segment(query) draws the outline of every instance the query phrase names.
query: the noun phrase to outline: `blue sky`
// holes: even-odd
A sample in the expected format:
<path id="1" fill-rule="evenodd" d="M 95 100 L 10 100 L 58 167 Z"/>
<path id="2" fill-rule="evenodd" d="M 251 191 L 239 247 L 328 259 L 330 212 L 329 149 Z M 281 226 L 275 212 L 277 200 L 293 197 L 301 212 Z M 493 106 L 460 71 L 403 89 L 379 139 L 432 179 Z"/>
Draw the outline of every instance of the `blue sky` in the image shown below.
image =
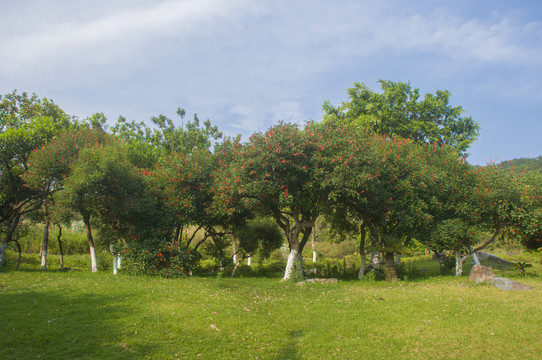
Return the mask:
<path id="1" fill-rule="evenodd" d="M 131 120 L 146 120 L 161 113 L 175 119 L 176 108 L 182 107 L 190 114 L 197 113 L 200 119 L 209 119 L 228 135 L 242 134 L 244 138 L 281 120 L 303 123 L 307 119 L 320 120 L 322 104 L 326 99 L 335 105 L 346 99 L 345 90 L 355 82 L 361 82 L 378 91 L 378 79 L 408 82 L 423 93 L 446 89 L 452 92 L 451 104 L 460 106 L 481 125 L 481 135 L 470 151 L 469 162 L 476 164 L 542 155 L 542 1 L 439 1 L 421 0 L 407 1 L 287 0 L 178 0 L 149 1 L 139 0 L 32 0 L 18 1 L 0 0 L 0 95 L 17 89 L 52 99 L 68 113 L 83 118 L 102 111 L 112 124 L 120 114 Z"/>

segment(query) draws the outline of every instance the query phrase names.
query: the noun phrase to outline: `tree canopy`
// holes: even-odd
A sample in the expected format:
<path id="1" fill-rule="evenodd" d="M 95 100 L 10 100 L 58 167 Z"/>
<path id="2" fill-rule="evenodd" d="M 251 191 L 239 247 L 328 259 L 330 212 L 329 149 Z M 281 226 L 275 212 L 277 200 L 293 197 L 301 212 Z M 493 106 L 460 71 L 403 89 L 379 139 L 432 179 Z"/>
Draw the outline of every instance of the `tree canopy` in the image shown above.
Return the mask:
<path id="1" fill-rule="evenodd" d="M 379 80 L 382 92 L 374 92 L 363 83 L 355 82 L 352 87 L 347 90 L 348 100 L 334 107 L 328 100 L 323 104 L 324 121 L 334 119 L 362 131 L 376 132 L 388 137 L 398 136 L 428 143 L 451 146 L 461 153 L 465 153 L 478 136 L 479 132 L 479 124 L 470 117 L 463 116 L 464 111 L 461 106 L 452 106 L 449 102 L 451 95 L 449 91 L 440 90 L 433 94 L 425 94 L 422 99 L 418 89 L 413 89 L 409 83 L 396 82 Z"/>

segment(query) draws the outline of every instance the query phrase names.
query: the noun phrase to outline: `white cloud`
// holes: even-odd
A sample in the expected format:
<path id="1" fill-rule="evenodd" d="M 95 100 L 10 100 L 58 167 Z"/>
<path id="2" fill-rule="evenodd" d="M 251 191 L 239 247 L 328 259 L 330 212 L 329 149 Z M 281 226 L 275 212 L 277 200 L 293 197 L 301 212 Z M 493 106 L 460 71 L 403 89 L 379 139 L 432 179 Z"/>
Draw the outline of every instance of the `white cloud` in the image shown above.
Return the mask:
<path id="1" fill-rule="evenodd" d="M 89 19 L 82 22 L 72 22 L 68 21 L 44 24 L 36 31 L 20 35 L 12 33 L 0 38 L 0 47 L 5 50 L 0 54 L 0 67 L 12 71 L 40 65 L 52 61 L 64 63 L 70 62 L 95 63 L 99 64 L 113 62 L 127 53 L 132 54 L 143 45 L 148 45 L 162 37 L 181 37 L 197 32 L 201 37 L 210 28 L 213 22 L 240 16 L 256 9 L 244 0 L 232 1 L 208 0 L 192 0 L 178 1 L 168 0 L 149 6 L 135 8 L 128 6 L 123 10 L 97 18 Z"/>

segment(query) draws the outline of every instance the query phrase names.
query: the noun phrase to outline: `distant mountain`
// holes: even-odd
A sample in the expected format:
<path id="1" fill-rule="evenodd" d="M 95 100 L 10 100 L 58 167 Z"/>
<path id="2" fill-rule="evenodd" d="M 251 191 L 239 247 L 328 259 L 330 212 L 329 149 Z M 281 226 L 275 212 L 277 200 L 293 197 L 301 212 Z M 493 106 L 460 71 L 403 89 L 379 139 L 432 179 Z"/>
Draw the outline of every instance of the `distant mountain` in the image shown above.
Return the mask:
<path id="1" fill-rule="evenodd" d="M 523 172 L 538 172 L 542 173 L 542 156 L 538 156 L 537 158 L 523 158 L 515 159 L 508 161 L 501 162 L 499 165 L 508 168 L 512 169 L 513 168 L 515 172 L 519 174 Z"/>

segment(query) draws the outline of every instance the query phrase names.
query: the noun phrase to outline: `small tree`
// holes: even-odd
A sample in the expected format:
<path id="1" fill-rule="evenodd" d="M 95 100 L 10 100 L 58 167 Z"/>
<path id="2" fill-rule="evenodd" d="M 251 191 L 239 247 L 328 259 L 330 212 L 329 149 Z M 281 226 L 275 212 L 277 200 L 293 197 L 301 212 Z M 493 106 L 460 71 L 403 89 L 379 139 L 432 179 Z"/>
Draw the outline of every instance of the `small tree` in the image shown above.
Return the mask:
<path id="1" fill-rule="evenodd" d="M 15 92 L 0 97 L 0 155 L 0 233 L 5 233 L 4 238 L 0 245 L 0 267 L 5 265 L 5 250 L 22 218 L 28 214 L 40 209 L 43 200 L 48 194 L 40 190 L 27 187 L 22 176 L 27 167 L 28 159 L 31 153 L 35 148 L 39 147 L 68 127 L 72 119 L 50 100 L 44 98 L 40 99 L 34 93 L 31 97 L 26 93 L 19 94 Z"/>
<path id="2" fill-rule="evenodd" d="M 232 277 L 234 277 L 238 268 L 244 259 L 252 257 L 258 252 L 261 260 L 269 257 L 272 251 L 281 248 L 283 241 L 283 236 L 279 228 L 273 219 L 264 217 L 260 217 L 249 221 L 243 226 L 237 229 L 234 235 L 239 241 L 237 253 L 241 253 L 241 258 L 232 271 Z"/>

